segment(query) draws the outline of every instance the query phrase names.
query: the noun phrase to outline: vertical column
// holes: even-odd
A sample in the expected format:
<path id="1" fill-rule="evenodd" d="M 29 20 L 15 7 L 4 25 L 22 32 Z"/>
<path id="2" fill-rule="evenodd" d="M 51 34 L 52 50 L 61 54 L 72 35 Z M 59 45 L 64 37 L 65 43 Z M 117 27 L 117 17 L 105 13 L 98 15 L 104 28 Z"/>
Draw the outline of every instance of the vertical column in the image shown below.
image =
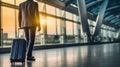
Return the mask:
<path id="1" fill-rule="evenodd" d="M 94 34 L 93 36 L 96 36 L 100 34 L 101 27 L 103 20 L 104 16 L 107 6 L 107 5 L 109 1 L 110 0 L 104 0 L 103 4 L 102 4 L 99 12 L 96 20 L 96 24 Z"/>
<path id="2" fill-rule="evenodd" d="M 2 37 L 1 34 L 2 36 L 2 32 L 1 23 L 2 23 L 1 20 L 1 0 L 0 1 L 0 46 L 2 46 Z"/>
<path id="3" fill-rule="evenodd" d="M 76 27 L 77 31 L 77 35 L 75 37 L 75 42 L 78 43 L 80 42 L 80 36 L 81 38 L 80 33 L 80 23 L 75 23 L 77 24 L 77 29 Z M 78 22 L 79 22 L 79 17 L 76 18 Z"/>
<path id="4" fill-rule="evenodd" d="M 74 37 L 74 22 L 72 22 L 72 36 Z M 74 15 L 72 13 L 72 20 L 74 20 Z M 75 37 L 73 40 L 73 42 L 75 42 Z"/>
<path id="5" fill-rule="evenodd" d="M 57 18 L 55 18 L 55 23 L 56 31 L 56 35 L 58 35 L 57 24 Z M 57 17 L 57 8 L 55 6 L 55 14 Z"/>
<path id="6" fill-rule="evenodd" d="M 101 38 L 101 42 L 103 42 L 103 30 L 102 28 L 100 34 Z"/>
<path id="7" fill-rule="evenodd" d="M 16 9 L 14 9 L 15 15 L 15 38 L 19 37 L 17 35 L 17 18 L 16 20 L 17 16 L 16 17 L 17 13 L 16 15 Z M 16 0 L 14 0 L 14 5 L 16 5 Z"/>
<path id="8" fill-rule="evenodd" d="M 110 37 L 111 30 L 110 29 L 112 28 L 108 27 L 108 39 L 110 43 L 111 41 L 111 35 Z"/>
<path id="9" fill-rule="evenodd" d="M 112 33 L 112 42 L 114 42 L 114 37 L 115 39 L 114 34 L 114 30 Z"/>
<path id="10" fill-rule="evenodd" d="M 104 41 L 108 42 L 108 33 L 107 26 L 105 26 L 105 28 L 106 40 Z"/>
<path id="11" fill-rule="evenodd" d="M 77 0 L 78 8 L 78 12 L 81 20 L 83 31 L 83 33 L 86 33 L 87 37 L 87 39 L 90 43 L 91 39 L 90 36 L 91 36 L 88 23 L 87 19 L 88 21 L 87 16 L 87 12 L 86 7 L 85 0 Z"/>
<path id="12" fill-rule="evenodd" d="M 107 28 L 106 32 L 107 30 L 107 42 L 109 42 L 109 30 Z"/>
<path id="13" fill-rule="evenodd" d="M 72 22 L 72 33 L 74 37 L 74 22 Z M 72 13 L 72 20 L 74 20 L 74 15 Z"/>
<path id="14" fill-rule="evenodd" d="M 60 34 L 61 32 L 60 39 L 60 43 L 66 43 L 67 42 L 66 33 L 66 20 L 65 19 L 61 19 L 60 24 Z M 61 17 L 65 18 L 66 16 L 65 12 L 66 11 L 62 10 L 60 12 Z"/>
<path id="15" fill-rule="evenodd" d="M 45 45 L 47 36 L 47 16 L 45 15 L 41 15 L 42 20 L 44 20 L 42 23 L 42 30 L 41 41 L 41 45 Z M 43 11 L 46 12 L 46 4 L 42 4 L 45 5 L 43 7 Z"/>

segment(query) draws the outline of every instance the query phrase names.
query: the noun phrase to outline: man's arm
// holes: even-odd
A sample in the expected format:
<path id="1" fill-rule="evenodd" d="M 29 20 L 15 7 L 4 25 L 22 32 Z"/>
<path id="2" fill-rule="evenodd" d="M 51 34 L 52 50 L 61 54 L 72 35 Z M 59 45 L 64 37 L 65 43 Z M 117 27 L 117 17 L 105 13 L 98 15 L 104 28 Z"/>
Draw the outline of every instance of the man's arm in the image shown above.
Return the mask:
<path id="1" fill-rule="evenodd" d="M 39 32 L 41 30 L 40 21 L 40 19 L 38 7 L 38 3 L 36 3 L 36 18 L 38 30 Z"/>
<path id="2" fill-rule="evenodd" d="M 21 22 L 22 18 L 21 9 L 21 5 L 19 5 L 19 9 L 18 18 L 19 27 L 21 27 Z"/>

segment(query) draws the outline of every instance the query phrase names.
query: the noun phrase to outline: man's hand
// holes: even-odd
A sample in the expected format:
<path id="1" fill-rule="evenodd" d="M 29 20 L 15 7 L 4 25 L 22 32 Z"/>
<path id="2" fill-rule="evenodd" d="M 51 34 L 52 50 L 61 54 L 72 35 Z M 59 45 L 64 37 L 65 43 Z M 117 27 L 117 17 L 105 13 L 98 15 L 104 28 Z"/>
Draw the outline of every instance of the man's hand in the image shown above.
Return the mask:
<path id="1" fill-rule="evenodd" d="M 39 27 L 38 25 L 38 31 L 42 30 L 41 29 L 40 25 Z"/>
<path id="2" fill-rule="evenodd" d="M 18 29 L 22 29 L 21 28 L 20 24 Z"/>

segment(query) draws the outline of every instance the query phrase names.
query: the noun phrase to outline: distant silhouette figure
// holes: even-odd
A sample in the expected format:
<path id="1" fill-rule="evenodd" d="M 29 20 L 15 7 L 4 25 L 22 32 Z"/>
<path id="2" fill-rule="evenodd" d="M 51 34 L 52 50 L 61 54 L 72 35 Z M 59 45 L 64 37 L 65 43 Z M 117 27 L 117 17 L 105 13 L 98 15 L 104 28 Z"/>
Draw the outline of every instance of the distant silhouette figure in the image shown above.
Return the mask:
<path id="1" fill-rule="evenodd" d="M 34 0 L 28 0 L 24 2 L 19 5 L 19 13 L 18 17 L 19 25 L 20 28 L 24 29 L 25 33 L 26 40 L 27 44 L 27 60 L 34 61 L 35 61 L 35 59 L 33 55 L 32 57 L 32 52 L 34 44 L 35 38 L 36 29 L 37 27 L 39 32 L 41 29 L 40 25 L 40 21 L 38 7 L 38 3 L 33 1 Z"/>

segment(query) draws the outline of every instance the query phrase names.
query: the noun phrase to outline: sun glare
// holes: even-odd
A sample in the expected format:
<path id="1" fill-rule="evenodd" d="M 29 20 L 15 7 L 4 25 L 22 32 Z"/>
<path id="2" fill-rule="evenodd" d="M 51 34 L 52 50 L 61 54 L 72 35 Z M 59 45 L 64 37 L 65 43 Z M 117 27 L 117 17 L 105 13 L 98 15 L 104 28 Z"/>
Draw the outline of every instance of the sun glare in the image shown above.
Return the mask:
<path id="1" fill-rule="evenodd" d="M 43 24 L 47 21 L 45 19 L 41 18 L 40 21 L 41 24 Z"/>
<path id="2" fill-rule="evenodd" d="M 53 22 L 55 22 L 54 19 L 53 19 L 49 17 L 45 18 L 47 19 L 41 17 L 40 22 L 42 24 L 48 23 L 46 24 L 51 25 L 53 25 Z"/>

